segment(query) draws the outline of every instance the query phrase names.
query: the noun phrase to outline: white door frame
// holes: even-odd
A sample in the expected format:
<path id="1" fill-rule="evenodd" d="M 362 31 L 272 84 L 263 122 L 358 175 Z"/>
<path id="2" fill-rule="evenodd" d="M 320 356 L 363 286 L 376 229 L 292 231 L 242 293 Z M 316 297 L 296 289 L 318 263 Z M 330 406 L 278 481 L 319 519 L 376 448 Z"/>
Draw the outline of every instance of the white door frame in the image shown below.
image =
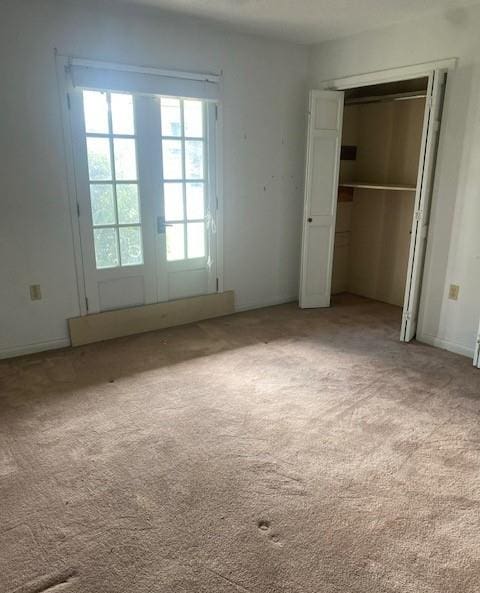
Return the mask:
<path id="1" fill-rule="evenodd" d="M 335 79 L 328 80 L 321 82 L 318 88 L 325 90 L 345 90 L 378 84 L 402 81 L 417 78 L 428 77 L 430 82 L 433 72 L 450 71 L 456 68 L 457 58 L 449 58 L 437 61 L 384 70 L 361 74 Z M 421 155 L 424 155 L 425 151 L 429 128 L 434 123 L 430 117 L 427 121 L 425 120 L 422 138 Z M 400 340 L 404 341 L 404 332 L 402 331 Z M 432 186 L 433 187 L 435 176 L 434 171 Z M 421 191 L 417 186 L 417 195 Z M 417 305 L 417 309 L 420 301 L 419 297 Z M 421 157 L 418 162 L 421 164 Z M 415 310 L 415 315 L 419 312 Z M 402 320 L 402 329 L 404 325 Z"/>
<path id="2" fill-rule="evenodd" d="M 71 128 L 70 108 L 72 88 L 70 78 L 67 74 L 67 70 L 74 57 L 60 54 L 54 49 L 58 92 L 63 132 L 67 189 L 75 266 L 75 272 L 77 284 L 78 312 L 80 316 L 88 315 L 86 285 L 85 281 L 81 237 L 78 211 L 79 207 L 77 192 L 73 143 L 73 132 Z M 223 253 L 223 107 L 222 99 L 223 95 L 223 76 L 209 75 L 220 86 L 220 100 L 216 105 L 216 123 L 215 142 L 216 158 L 214 175 L 216 183 L 216 215 L 215 219 L 216 233 L 216 292 L 223 292 L 224 288 Z M 159 75 L 167 75 L 178 78 L 192 77 L 193 73 L 179 71 L 118 64 L 89 60 L 85 63 L 99 65 L 106 64 L 113 69 L 121 69 L 134 72 L 146 72 Z M 198 73 L 198 77 L 205 75 Z"/>
<path id="3" fill-rule="evenodd" d="M 432 71 L 445 69 L 450 70 L 456 69 L 458 58 L 448 58 L 442 60 L 376 71 L 355 75 L 322 81 L 318 86 L 319 89 L 328 90 L 345 90 L 378 84 L 393 82 L 425 77 L 429 76 Z"/>

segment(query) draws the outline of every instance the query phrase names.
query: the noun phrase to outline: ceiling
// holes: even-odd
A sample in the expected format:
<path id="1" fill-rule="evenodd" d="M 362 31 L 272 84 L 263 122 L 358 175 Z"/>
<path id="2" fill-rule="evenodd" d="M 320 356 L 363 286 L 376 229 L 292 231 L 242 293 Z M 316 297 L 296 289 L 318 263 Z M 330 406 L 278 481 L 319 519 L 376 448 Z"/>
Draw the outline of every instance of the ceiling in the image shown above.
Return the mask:
<path id="1" fill-rule="evenodd" d="M 157 7 L 193 16 L 208 18 L 242 31 L 250 31 L 303 43 L 314 43 L 345 36 L 410 20 L 430 14 L 452 11 L 451 18 L 457 20 L 462 17 L 461 7 L 479 2 L 474 0 L 118 0 L 116 1 Z"/>

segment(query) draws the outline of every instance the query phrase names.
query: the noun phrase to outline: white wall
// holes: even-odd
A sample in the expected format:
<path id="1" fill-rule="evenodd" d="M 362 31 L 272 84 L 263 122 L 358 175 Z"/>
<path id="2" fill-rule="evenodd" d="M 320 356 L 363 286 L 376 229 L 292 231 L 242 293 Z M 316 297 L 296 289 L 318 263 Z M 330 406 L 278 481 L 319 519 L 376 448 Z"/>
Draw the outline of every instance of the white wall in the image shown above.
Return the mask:
<path id="1" fill-rule="evenodd" d="M 239 309 L 295 299 L 297 291 L 302 201 L 305 97 L 308 61 L 305 47 L 232 33 L 196 21 L 144 9 L 64 0 L 8 0 L 2 3 L 0 25 L 0 197 L 0 356 L 68 344 L 66 319 L 79 313 L 68 202 L 60 106 L 55 75 L 54 47 L 63 55 L 159 67 L 224 73 L 224 257 L 225 289 L 234 289 Z M 44 299 L 31 302 L 28 285 L 40 283 Z"/>
<path id="2" fill-rule="evenodd" d="M 60 108 L 55 76 L 54 47 L 62 54 L 142 65 L 224 73 L 225 288 L 236 290 L 238 308 L 255 307 L 296 297 L 297 289 L 303 170 L 305 93 L 307 76 L 307 50 L 299 46 L 231 33 L 203 22 L 142 9 L 78 0 L 3 0 L 0 23 L 0 203 L 0 356 L 67 344 L 66 319 L 79 313 L 68 202 Z M 422 339 L 471 355 L 480 313 L 480 166 L 480 6 L 452 12 L 447 16 L 401 25 L 315 46 L 311 53 L 311 87 L 325 79 L 454 56 L 459 57 L 459 67 L 449 80 L 436 183 L 419 330 Z M 43 300 L 30 302 L 28 286 L 41 283 Z M 447 300 L 448 284 L 460 283 L 459 302 Z"/>
<path id="3" fill-rule="evenodd" d="M 459 57 L 458 69 L 449 77 L 440 144 L 433 207 L 422 298 L 419 339 L 472 356 L 480 312 L 480 37 L 480 5 L 466 9 L 457 10 L 436 18 L 421 20 L 318 45 L 311 52 L 311 83 L 313 87 L 324 80 L 451 57 Z M 449 283 L 460 284 L 460 293 L 458 302 L 447 300 Z"/>

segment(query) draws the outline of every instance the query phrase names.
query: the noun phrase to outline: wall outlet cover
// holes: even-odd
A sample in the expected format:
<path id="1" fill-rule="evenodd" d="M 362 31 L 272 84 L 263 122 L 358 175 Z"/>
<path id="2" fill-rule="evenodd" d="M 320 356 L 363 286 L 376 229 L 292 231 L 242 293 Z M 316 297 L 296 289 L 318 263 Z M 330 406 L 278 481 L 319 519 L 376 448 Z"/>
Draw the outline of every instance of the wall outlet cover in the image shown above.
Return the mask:
<path id="1" fill-rule="evenodd" d="M 37 300 L 41 300 L 42 296 L 41 292 L 41 288 L 39 284 L 33 284 L 35 285 L 30 285 L 30 297 L 32 301 Z"/>
<path id="2" fill-rule="evenodd" d="M 453 284 L 451 284 L 449 289 L 449 293 L 448 298 L 451 300 L 458 300 L 459 292 L 459 285 Z"/>

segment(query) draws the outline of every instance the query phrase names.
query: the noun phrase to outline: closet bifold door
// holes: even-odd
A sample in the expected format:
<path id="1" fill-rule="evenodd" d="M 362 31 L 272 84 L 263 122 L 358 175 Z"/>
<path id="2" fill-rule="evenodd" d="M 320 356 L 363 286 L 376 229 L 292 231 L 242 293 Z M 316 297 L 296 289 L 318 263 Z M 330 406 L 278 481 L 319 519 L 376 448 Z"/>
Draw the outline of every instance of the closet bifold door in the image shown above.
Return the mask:
<path id="1" fill-rule="evenodd" d="M 415 336 L 418 322 L 418 313 L 425 256 L 436 158 L 446 80 L 446 70 L 436 70 L 430 75 L 429 80 L 425 113 L 414 210 L 411 231 L 411 239 L 404 302 L 400 340 L 407 342 L 411 341 Z"/>
<path id="2" fill-rule="evenodd" d="M 475 366 L 480 369 L 480 324 L 479 327 L 476 340 L 475 350 L 473 362 L 474 366 Z"/>
<path id="3" fill-rule="evenodd" d="M 339 169 L 344 97 L 343 92 L 314 90 L 310 92 L 307 137 L 304 210 L 299 304 L 301 308 L 329 307 L 330 303 L 331 284 Z"/>

